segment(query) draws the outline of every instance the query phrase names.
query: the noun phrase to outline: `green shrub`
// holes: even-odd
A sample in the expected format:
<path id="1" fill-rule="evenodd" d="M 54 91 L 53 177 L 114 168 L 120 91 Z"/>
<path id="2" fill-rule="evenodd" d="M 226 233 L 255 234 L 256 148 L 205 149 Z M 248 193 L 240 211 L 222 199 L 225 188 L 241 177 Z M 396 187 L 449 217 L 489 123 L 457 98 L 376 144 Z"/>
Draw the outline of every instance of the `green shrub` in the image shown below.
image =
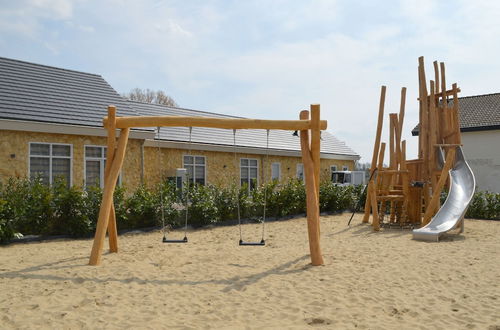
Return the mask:
<path id="1" fill-rule="evenodd" d="M 218 222 L 222 219 L 216 203 L 217 187 L 210 185 L 204 186 L 195 184 L 189 187 L 188 200 L 190 204 L 188 214 L 189 216 L 188 223 L 193 226 L 201 226 Z"/>
<path id="2" fill-rule="evenodd" d="M 88 215 L 88 211 L 84 194 L 80 187 L 74 186 L 68 188 L 66 182 L 63 180 L 57 180 L 52 186 L 52 203 L 53 215 L 48 223 L 44 234 L 57 235 L 59 234 L 70 235 L 74 237 L 80 237 L 88 235 L 92 232 L 93 227 Z"/>
<path id="3" fill-rule="evenodd" d="M 158 225 L 157 218 L 157 210 L 159 203 L 159 201 L 156 194 L 145 185 L 140 185 L 125 202 L 126 208 L 126 218 L 121 223 L 125 229 L 150 227 Z"/>
<path id="4" fill-rule="evenodd" d="M 4 243 L 10 241 L 14 237 L 15 233 L 13 226 L 13 221 L 12 213 L 6 200 L 0 199 L 0 243 Z"/>

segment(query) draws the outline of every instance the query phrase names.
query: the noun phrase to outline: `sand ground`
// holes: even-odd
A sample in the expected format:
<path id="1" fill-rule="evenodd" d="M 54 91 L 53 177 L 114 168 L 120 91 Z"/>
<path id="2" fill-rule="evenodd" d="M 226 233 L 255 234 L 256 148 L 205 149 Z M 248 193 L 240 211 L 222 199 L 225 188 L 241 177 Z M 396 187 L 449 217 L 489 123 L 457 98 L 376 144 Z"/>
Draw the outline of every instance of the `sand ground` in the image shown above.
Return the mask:
<path id="1" fill-rule="evenodd" d="M 351 226 L 346 226 L 349 214 L 321 217 L 324 266 L 312 267 L 309 263 L 305 218 L 268 223 L 266 227 L 268 244 L 264 247 L 237 247 L 238 228 L 234 226 L 195 230 L 189 233 L 189 244 L 162 244 L 160 232 L 119 236 L 120 252 L 116 254 L 104 254 L 101 267 L 87 266 L 92 240 L 68 240 L 12 245 L 0 248 L 0 328 L 49 329 L 107 328 L 194 329 L 307 329 L 312 328 L 335 329 L 500 329 L 500 222 L 467 220 L 464 235 L 448 235 L 439 243 L 413 242 L 410 231 L 389 229 L 374 234 L 369 226 L 360 224 L 361 215 L 356 215 Z M 244 236 L 259 238 L 259 224 L 243 225 Z M 179 231 L 172 235 L 183 236 Z"/>

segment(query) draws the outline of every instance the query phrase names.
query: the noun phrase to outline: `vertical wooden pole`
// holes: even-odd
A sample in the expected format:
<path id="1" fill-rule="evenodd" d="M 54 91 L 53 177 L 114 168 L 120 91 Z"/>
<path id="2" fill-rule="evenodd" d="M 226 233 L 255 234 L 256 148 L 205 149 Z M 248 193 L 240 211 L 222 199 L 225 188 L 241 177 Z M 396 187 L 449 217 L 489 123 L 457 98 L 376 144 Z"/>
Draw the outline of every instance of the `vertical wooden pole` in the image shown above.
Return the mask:
<path id="1" fill-rule="evenodd" d="M 440 63 L 441 75 L 441 86 L 442 104 L 445 109 L 447 105 L 446 88 L 445 68 L 445 66 L 444 62 L 443 62 Z"/>
<path id="2" fill-rule="evenodd" d="M 429 143 L 428 136 L 429 132 L 428 125 L 428 121 L 429 117 L 428 110 L 429 99 L 427 89 L 424 62 L 424 58 L 419 56 L 419 69 L 420 113 L 420 129 L 419 133 L 420 155 L 421 159 L 423 159 L 423 163 L 421 167 L 421 179 L 424 181 L 429 181 L 429 173 L 428 169 L 429 155 Z M 429 195 L 429 190 L 427 186 L 424 186 L 423 192 L 423 196 L 427 207 L 430 198 Z"/>
<path id="3" fill-rule="evenodd" d="M 378 195 L 388 178 L 383 174 L 383 165 L 385 153 L 386 144 L 381 142 L 380 149 L 378 159 L 378 170 L 377 177 L 376 181 L 372 181 L 370 196 L 370 202 L 372 211 L 373 219 L 372 225 L 374 231 L 379 231 L 380 227 L 379 206 Z M 385 212 L 385 201 L 381 199 L 380 203 L 382 212 Z"/>
<path id="4" fill-rule="evenodd" d="M 320 104 L 313 104 L 309 106 L 311 110 L 310 117 L 311 115 L 311 138 L 310 145 L 312 159 L 314 164 L 314 181 L 316 188 L 316 194 L 319 202 L 320 173 L 320 133 L 321 135 L 320 126 Z"/>
<path id="5" fill-rule="evenodd" d="M 319 202 L 317 196 L 314 163 L 309 144 L 309 132 L 306 130 L 301 130 L 300 134 L 302 157 L 305 173 L 307 213 L 308 234 L 311 260 L 311 264 L 314 266 L 323 265 L 324 262 L 322 256 L 320 244 Z M 300 114 L 300 119 L 304 120 L 309 118 L 309 111 L 302 111 Z"/>
<path id="6" fill-rule="evenodd" d="M 460 126 L 459 111 L 458 90 L 457 85 L 455 82 L 452 86 L 453 94 L 453 115 L 455 127 L 455 137 L 453 143 L 457 144 L 461 144 L 461 135 Z"/>
<path id="7" fill-rule="evenodd" d="M 370 171 L 370 175 L 373 181 L 373 173 L 376 169 L 376 167 L 380 145 L 381 134 L 383 125 L 383 121 L 385 100 L 386 90 L 386 86 L 381 86 L 381 94 L 380 98 L 378 119 L 377 126 L 375 142 Z M 372 190 L 368 189 L 367 195 L 365 203 L 365 210 L 364 217 L 362 222 L 367 223 L 369 219 L 371 203 L 372 199 L 370 197 L 371 191 Z M 377 206 L 375 204 L 375 209 Z"/>
<path id="8" fill-rule="evenodd" d="M 389 116 L 390 140 L 389 147 L 390 166 L 389 166 L 391 170 L 397 170 L 397 156 L 396 149 L 395 132 L 399 129 L 396 125 L 397 118 L 397 114 L 391 113 Z M 394 201 L 390 201 L 390 222 L 394 222 L 396 216 L 395 212 L 396 210 Z M 397 176 L 394 172 L 389 175 L 389 189 L 393 189 L 392 187 L 396 184 L 396 180 Z"/>
<path id="9" fill-rule="evenodd" d="M 430 92 L 429 115 L 429 157 L 428 172 L 429 172 L 432 191 L 433 195 L 437 182 L 437 176 L 436 172 L 437 166 L 437 161 L 436 154 L 437 150 L 435 145 L 438 141 L 437 135 L 438 129 L 437 112 L 435 94 L 435 83 L 431 79 L 430 84 Z M 439 209 L 435 209 L 432 212 L 433 215 Z"/>
<path id="10" fill-rule="evenodd" d="M 405 112 L 406 92 L 406 87 L 403 87 L 401 91 L 400 111 L 399 114 L 398 119 L 399 127 L 398 125 L 399 131 L 399 136 L 401 137 L 402 135 L 403 127 Z"/>
<path id="11" fill-rule="evenodd" d="M 439 62 L 435 61 L 433 62 L 435 77 L 435 94 L 439 94 L 440 92 L 440 84 L 438 63 Z"/>
<path id="12" fill-rule="evenodd" d="M 107 143 L 107 150 L 105 172 L 105 183 L 108 176 L 112 164 L 115 152 L 116 136 L 116 108 L 113 104 L 108 107 L 108 115 L 107 130 L 108 134 Z M 114 204 L 113 202 L 111 205 L 110 215 L 108 225 L 109 242 L 110 252 L 114 253 L 118 252 L 118 244 L 117 231 L 116 218 Z"/>
<path id="13" fill-rule="evenodd" d="M 111 206 L 113 202 L 113 196 L 117 181 L 124 159 L 130 128 L 125 128 L 121 130 L 117 148 L 108 176 L 106 179 L 104 191 L 101 204 L 97 226 L 89 262 L 90 265 L 98 265 L 100 262 L 102 250 L 111 210 Z"/>

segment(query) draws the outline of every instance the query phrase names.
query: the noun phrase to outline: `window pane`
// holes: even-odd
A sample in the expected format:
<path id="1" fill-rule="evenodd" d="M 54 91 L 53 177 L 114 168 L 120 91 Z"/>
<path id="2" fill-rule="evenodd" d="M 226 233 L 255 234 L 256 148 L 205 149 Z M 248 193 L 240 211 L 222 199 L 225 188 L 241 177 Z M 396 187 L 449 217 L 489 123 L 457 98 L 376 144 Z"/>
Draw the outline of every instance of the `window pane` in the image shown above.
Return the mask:
<path id="1" fill-rule="evenodd" d="M 30 144 L 30 154 L 33 155 L 42 155 L 49 156 L 50 154 L 50 145 L 48 144 L 39 144 L 34 143 Z"/>
<path id="2" fill-rule="evenodd" d="M 49 184 L 49 177 L 50 169 L 49 171 L 50 162 L 49 158 L 30 157 L 30 176 L 31 178 L 35 178 L 40 177 L 45 184 Z"/>
<path id="3" fill-rule="evenodd" d="M 70 159 L 53 158 L 52 161 L 52 173 L 53 181 L 55 181 L 57 177 L 58 178 L 63 178 L 69 186 L 70 182 L 70 163 L 71 163 Z"/>
<path id="4" fill-rule="evenodd" d="M 185 166 L 186 164 L 191 165 L 193 164 L 193 156 L 184 156 L 184 162 Z"/>
<path id="5" fill-rule="evenodd" d="M 100 180 L 100 161 L 86 161 L 86 177 L 85 181 L 86 187 L 98 185 Z"/>
<path id="6" fill-rule="evenodd" d="M 64 145 L 52 145 L 52 155 L 55 156 L 71 156 L 71 150 L 70 146 Z"/>
<path id="7" fill-rule="evenodd" d="M 256 187 L 257 180 L 256 179 L 252 179 L 250 182 L 250 190 L 254 190 Z"/>
<path id="8" fill-rule="evenodd" d="M 184 168 L 186 169 L 186 173 L 187 177 L 189 180 L 193 180 L 193 165 L 185 165 Z"/>
<path id="9" fill-rule="evenodd" d="M 248 159 L 244 158 L 242 158 L 241 161 L 241 166 L 248 166 Z"/>
<path id="10" fill-rule="evenodd" d="M 204 166 L 196 166 L 195 169 L 195 178 L 197 179 L 204 178 L 205 174 L 205 170 Z"/>
<path id="11" fill-rule="evenodd" d="M 278 179 L 279 179 L 280 173 L 280 164 L 278 163 L 274 163 L 272 164 L 271 173 L 271 177 L 273 180 Z"/>
<path id="12" fill-rule="evenodd" d="M 251 169 L 250 167 L 250 178 L 254 179 L 257 178 L 257 168 L 252 167 Z"/>
<path id="13" fill-rule="evenodd" d="M 195 157 L 195 163 L 198 164 L 204 165 L 205 163 L 205 158 L 203 157 Z"/>
<path id="14" fill-rule="evenodd" d="M 205 181 L 203 177 L 201 178 L 196 178 L 195 183 L 202 185 L 205 185 Z"/>
<path id="15" fill-rule="evenodd" d="M 257 164 L 257 160 L 255 159 L 250 159 L 249 162 L 250 166 L 255 166 L 256 168 Z"/>
<path id="16" fill-rule="evenodd" d="M 85 149 L 85 156 L 91 158 L 102 158 L 103 156 L 103 148 L 101 147 L 92 147 L 86 146 Z"/>
<path id="17" fill-rule="evenodd" d="M 241 168 L 241 177 L 242 181 L 244 179 L 246 182 L 248 179 L 248 168 Z"/>

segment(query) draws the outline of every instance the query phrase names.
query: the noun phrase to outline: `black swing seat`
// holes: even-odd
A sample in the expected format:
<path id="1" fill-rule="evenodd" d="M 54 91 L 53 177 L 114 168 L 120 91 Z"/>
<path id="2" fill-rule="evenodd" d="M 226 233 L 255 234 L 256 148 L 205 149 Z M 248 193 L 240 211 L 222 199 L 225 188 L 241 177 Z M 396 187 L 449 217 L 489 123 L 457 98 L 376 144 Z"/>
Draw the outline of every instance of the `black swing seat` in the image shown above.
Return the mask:
<path id="1" fill-rule="evenodd" d="M 162 242 L 165 243 L 186 243 L 188 242 L 188 238 L 186 236 L 182 239 L 166 239 L 168 238 L 164 236 Z"/>
<path id="2" fill-rule="evenodd" d="M 259 242 L 245 242 L 242 240 L 239 241 L 239 245 L 242 246 L 265 246 L 265 240 L 263 239 Z"/>

